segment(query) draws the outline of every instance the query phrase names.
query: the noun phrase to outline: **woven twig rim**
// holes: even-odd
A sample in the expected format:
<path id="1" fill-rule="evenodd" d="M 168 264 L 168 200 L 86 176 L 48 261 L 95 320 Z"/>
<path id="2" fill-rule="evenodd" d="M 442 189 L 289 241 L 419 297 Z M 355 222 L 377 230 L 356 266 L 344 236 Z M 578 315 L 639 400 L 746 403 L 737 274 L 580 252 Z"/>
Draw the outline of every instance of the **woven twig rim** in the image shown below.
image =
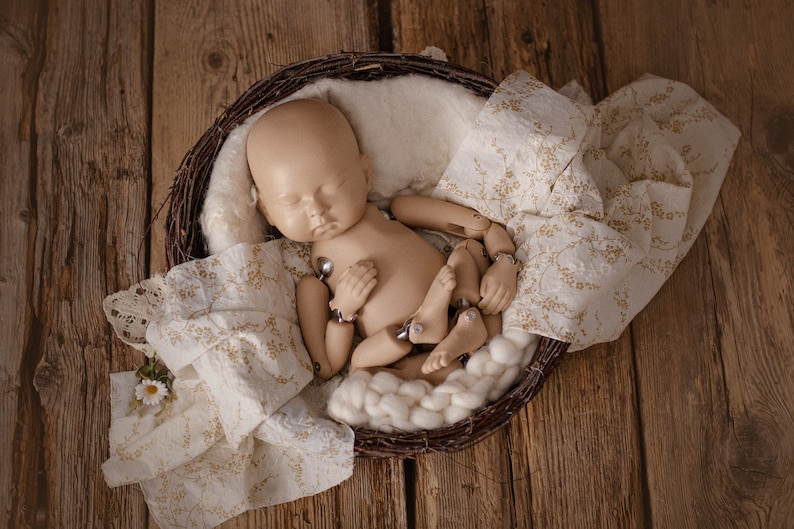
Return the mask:
<path id="1" fill-rule="evenodd" d="M 165 250 L 169 268 L 185 262 L 207 256 L 199 219 L 214 162 L 228 134 L 250 116 L 288 96 L 310 83 L 326 78 L 369 81 L 410 74 L 422 75 L 458 84 L 483 97 L 488 97 L 498 85 L 495 81 L 479 73 L 460 66 L 418 55 L 375 53 L 342 53 L 307 60 L 287 66 L 253 85 L 222 113 L 185 155 L 176 173 L 170 193 L 166 221 Z M 371 458 L 412 457 L 423 452 L 454 452 L 473 445 L 500 429 L 541 389 L 545 380 L 559 362 L 568 347 L 567 343 L 542 337 L 531 361 L 515 385 L 499 400 L 476 411 L 471 417 L 442 429 L 405 433 L 384 433 L 361 428 L 356 429 L 355 451 L 358 456 Z"/>

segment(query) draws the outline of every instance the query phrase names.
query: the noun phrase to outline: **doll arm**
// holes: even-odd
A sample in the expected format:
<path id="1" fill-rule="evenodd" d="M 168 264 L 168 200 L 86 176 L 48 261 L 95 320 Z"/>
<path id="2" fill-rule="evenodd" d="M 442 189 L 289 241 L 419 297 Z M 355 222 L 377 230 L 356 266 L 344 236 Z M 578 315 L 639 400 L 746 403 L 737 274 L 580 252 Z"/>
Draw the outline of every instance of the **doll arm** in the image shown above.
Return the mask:
<path id="1" fill-rule="evenodd" d="M 352 325 L 348 325 L 350 337 L 346 352 L 344 345 L 346 339 L 345 335 L 332 337 L 327 337 L 327 329 L 329 325 L 330 313 L 329 305 L 330 293 L 328 287 L 314 276 L 304 276 L 298 283 L 296 293 L 298 319 L 303 339 L 312 361 L 315 374 L 323 378 L 330 378 L 344 366 L 352 344 Z M 327 340 L 340 346 L 327 349 L 326 344 Z"/>
<path id="2" fill-rule="evenodd" d="M 468 238 L 482 239 L 485 232 L 491 225 L 491 221 L 472 209 L 449 202 L 429 197 L 414 195 L 406 195 L 393 198 L 391 205 L 391 211 L 395 218 L 409 227 L 430 229 Z"/>
<path id="3" fill-rule="evenodd" d="M 485 315 L 496 314 L 506 309 L 514 298 L 517 290 L 517 275 L 521 264 L 515 259 L 515 246 L 505 228 L 497 223 L 493 222 L 483 236 L 483 243 L 492 262 L 491 266 L 485 272 L 480 282 L 480 290 L 481 300 L 478 305 Z"/>
<path id="4" fill-rule="evenodd" d="M 493 262 L 484 273 L 480 282 L 480 295 L 481 299 L 478 305 L 484 314 L 496 314 L 506 309 L 515 296 L 518 285 L 517 278 L 521 265 L 515 258 L 516 248 L 507 231 L 499 224 L 493 222 L 483 238 L 485 249 Z"/>
<path id="5" fill-rule="evenodd" d="M 297 287 L 297 309 L 299 322 L 304 341 L 313 363 L 315 373 L 322 378 L 329 378 L 341 370 L 348 361 L 352 348 L 355 314 L 363 305 L 377 282 L 375 278 L 376 272 L 372 261 L 360 261 L 346 270 L 339 279 L 336 296 L 330 301 L 330 292 L 327 286 L 314 276 L 306 276 L 301 279 Z"/>
<path id="6" fill-rule="evenodd" d="M 399 196 L 392 201 L 391 208 L 392 214 L 399 220 L 410 227 L 432 229 L 482 241 L 493 264 L 487 269 L 480 282 L 481 302 L 477 305 L 486 314 L 496 314 L 507 308 L 514 297 L 517 289 L 517 276 L 520 265 L 514 258 L 515 246 L 505 228 L 499 224 L 491 221 L 472 209 L 449 202 L 422 196 Z"/>
<path id="7" fill-rule="evenodd" d="M 299 281 L 296 293 L 298 318 L 303 339 L 312 361 L 315 374 L 326 379 L 336 374 L 346 363 L 352 348 L 353 334 L 353 327 L 351 323 L 341 324 L 331 321 L 331 312 L 329 308 L 330 293 L 328 287 L 314 276 L 305 276 Z"/>

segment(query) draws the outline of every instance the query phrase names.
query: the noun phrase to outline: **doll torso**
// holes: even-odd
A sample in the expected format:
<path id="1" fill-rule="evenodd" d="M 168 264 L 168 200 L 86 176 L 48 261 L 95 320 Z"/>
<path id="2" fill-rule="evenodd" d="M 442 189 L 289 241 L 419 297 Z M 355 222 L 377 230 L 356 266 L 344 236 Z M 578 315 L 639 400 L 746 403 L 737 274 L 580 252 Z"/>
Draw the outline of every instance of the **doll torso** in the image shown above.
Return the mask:
<path id="1" fill-rule="evenodd" d="M 437 273 L 446 262 L 445 258 L 438 250 L 408 227 L 397 221 L 385 219 L 373 204 L 368 204 L 365 214 L 359 222 L 344 233 L 330 240 L 316 241 L 312 248 L 312 262 L 316 268 L 316 260 L 320 255 L 329 259 L 334 263 L 334 273 L 326 280 L 331 292 L 335 292 L 338 279 L 347 268 L 361 260 L 372 260 L 377 271 L 377 285 L 370 294 L 364 306 L 359 310 L 356 325 L 360 334 L 365 337 L 389 325 L 401 326 L 420 306 Z"/>

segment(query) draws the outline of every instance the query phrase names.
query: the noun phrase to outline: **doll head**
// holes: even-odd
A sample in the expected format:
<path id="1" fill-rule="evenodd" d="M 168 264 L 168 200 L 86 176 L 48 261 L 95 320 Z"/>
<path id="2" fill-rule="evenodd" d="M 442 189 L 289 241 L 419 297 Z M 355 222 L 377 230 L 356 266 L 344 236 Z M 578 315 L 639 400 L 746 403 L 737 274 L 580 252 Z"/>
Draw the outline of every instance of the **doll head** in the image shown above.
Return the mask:
<path id="1" fill-rule="evenodd" d="M 353 130 L 344 115 L 335 107 L 321 100 L 305 99 L 288 102 L 271 109 L 256 121 L 249 134 L 247 144 L 248 162 L 257 191 L 257 205 L 270 224 L 276 227 L 285 236 L 295 241 L 306 242 L 331 239 L 356 224 L 364 214 L 370 188 L 371 164 L 367 156 L 361 154 Z"/>

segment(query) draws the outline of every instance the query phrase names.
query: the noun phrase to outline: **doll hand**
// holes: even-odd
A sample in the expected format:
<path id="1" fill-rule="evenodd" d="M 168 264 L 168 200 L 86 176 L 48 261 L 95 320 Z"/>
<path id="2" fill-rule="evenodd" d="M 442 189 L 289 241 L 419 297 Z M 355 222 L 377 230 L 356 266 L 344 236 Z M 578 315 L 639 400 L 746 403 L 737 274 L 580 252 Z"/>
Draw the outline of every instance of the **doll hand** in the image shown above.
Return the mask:
<path id="1" fill-rule="evenodd" d="M 335 295 L 330 304 L 331 310 L 339 310 L 345 317 L 349 317 L 356 313 L 365 303 L 369 295 L 377 284 L 376 276 L 377 272 L 372 261 L 366 261 L 362 260 L 347 268 L 340 277 L 336 287 Z"/>
<path id="2" fill-rule="evenodd" d="M 506 309 L 512 301 L 515 295 L 517 288 L 517 275 L 519 268 L 519 264 L 512 264 L 506 259 L 502 259 L 492 264 L 484 274 L 480 284 L 480 290 L 481 300 L 478 305 L 483 314 L 488 315 L 496 314 Z"/>

